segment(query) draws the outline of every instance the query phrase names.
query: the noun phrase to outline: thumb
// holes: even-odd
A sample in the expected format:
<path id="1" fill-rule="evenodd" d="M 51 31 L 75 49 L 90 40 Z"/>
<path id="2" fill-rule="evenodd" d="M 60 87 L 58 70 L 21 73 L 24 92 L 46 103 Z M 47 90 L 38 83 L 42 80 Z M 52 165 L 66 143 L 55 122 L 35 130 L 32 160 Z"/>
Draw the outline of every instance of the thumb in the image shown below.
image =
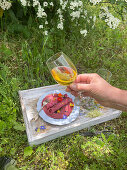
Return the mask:
<path id="1" fill-rule="evenodd" d="M 70 85 L 70 88 L 75 91 L 80 91 L 89 92 L 90 90 L 90 84 L 74 83 Z"/>

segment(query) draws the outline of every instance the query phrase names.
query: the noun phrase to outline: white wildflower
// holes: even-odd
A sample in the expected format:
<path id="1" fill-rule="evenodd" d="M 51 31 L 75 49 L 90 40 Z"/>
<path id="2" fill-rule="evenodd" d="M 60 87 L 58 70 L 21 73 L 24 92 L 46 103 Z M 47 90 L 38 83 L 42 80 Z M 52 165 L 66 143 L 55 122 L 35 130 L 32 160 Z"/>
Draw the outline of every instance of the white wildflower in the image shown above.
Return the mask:
<path id="1" fill-rule="evenodd" d="M 96 16 L 93 17 L 93 21 L 95 24 L 96 18 Z"/>
<path id="2" fill-rule="evenodd" d="M 70 9 L 74 10 L 75 8 L 75 7 L 70 5 Z"/>
<path id="3" fill-rule="evenodd" d="M 64 4 L 63 3 L 63 0 L 60 0 L 60 5 Z"/>
<path id="4" fill-rule="evenodd" d="M 70 6 L 74 8 L 77 7 L 78 7 L 78 3 L 76 1 L 72 1 L 70 4 Z"/>
<path id="5" fill-rule="evenodd" d="M 47 15 L 42 7 L 39 5 L 38 8 L 37 17 L 42 18 L 43 17 L 47 17 Z"/>
<path id="6" fill-rule="evenodd" d="M 45 21 L 45 25 L 49 24 L 48 23 L 48 21 Z"/>
<path id="7" fill-rule="evenodd" d="M 27 1 L 25 0 L 20 0 L 22 5 L 25 6 L 27 6 Z"/>
<path id="8" fill-rule="evenodd" d="M 27 6 L 30 6 L 30 1 L 28 1 L 27 4 Z"/>
<path id="9" fill-rule="evenodd" d="M 54 6 L 53 2 L 50 2 L 50 5 L 53 6 Z"/>
<path id="10" fill-rule="evenodd" d="M 57 14 L 61 14 L 62 13 L 60 7 L 57 11 Z"/>
<path id="11" fill-rule="evenodd" d="M 90 0 L 90 2 L 94 5 L 95 5 L 103 0 Z"/>
<path id="12" fill-rule="evenodd" d="M 83 6 L 83 2 L 81 1 L 77 2 L 79 3 L 79 6 Z"/>
<path id="13" fill-rule="evenodd" d="M 48 4 L 47 2 L 43 2 L 43 6 L 45 7 L 49 5 Z"/>
<path id="14" fill-rule="evenodd" d="M 63 30 L 63 22 L 62 22 L 58 24 L 57 27 L 59 29 Z"/>
<path id="15" fill-rule="evenodd" d="M 85 37 L 87 34 L 87 30 L 80 30 L 80 33 Z"/>
<path id="16" fill-rule="evenodd" d="M 59 16 L 60 20 L 63 20 L 63 15 L 60 14 Z"/>
<path id="17" fill-rule="evenodd" d="M 38 6 L 36 5 L 40 5 L 40 2 L 37 0 L 33 0 L 33 7 Z"/>
<path id="18" fill-rule="evenodd" d="M 86 17 L 87 16 L 81 15 L 81 17 L 85 19 Z"/>
<path id="19" fill-rule="evenodd" d="M 101 7 L 101 9 L 106 10 L 104 11 L 108 12 L 108 7 L 106 5 L 105 7 Z"/>
<path id="20" fill-rule="evenodd" d="M 48 35 L 48 31 L 44 31 L 44 35 L 48 36 L 46 35 Z"/>
<path id="21" fill-rule="evenodd" d="M 39 25 L 39 29 L 43 29 L 43 25 Z"/>
<path id="22" fill-rule="evenodd" d="M 4 10 L 6 10 L 7 8 L 7 10 L 11 7 L 11 3 L 6 0 L 1 1 L 1 0 L 0 1 L 0 7 Z"/>
<path id="23" fill-rule="evenodd" d="M 105 21 L 110 28 L 114 29 L 118 27 L 120 21 L 117 17 L 116 19 L 111 13 L 110 14 L 107 7 L 103 7 L 101 8 L 105 11 L 103 13 L 102 11 L 99 15 L 100 18 L 103 18 L 104 16 L 105 20 Z"/>
<path id="24" fill-rule="evenodd" d="M 73 19 L 78 18 L 80 18 L 80 11 L 74 11 L 69 15 L 72 16 Z"/>

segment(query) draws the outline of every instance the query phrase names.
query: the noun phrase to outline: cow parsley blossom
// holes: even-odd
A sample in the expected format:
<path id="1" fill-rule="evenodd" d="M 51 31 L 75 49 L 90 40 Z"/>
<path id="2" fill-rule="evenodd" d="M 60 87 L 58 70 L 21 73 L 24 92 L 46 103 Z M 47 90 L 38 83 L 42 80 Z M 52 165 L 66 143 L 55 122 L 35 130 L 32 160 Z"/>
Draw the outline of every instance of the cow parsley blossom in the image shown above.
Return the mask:
<path id="1" fill-rule="evenodd" d="M 20 0 L 21 4 L 24 6 L 28 5 L 27 4 L 27 1 L 25 0 Z"/>
<path id="2" fill-rule="evenodd" d="M 9 1 L 5 0 L 0 0 L 0 7 L 4 10 L 8 10 L 11 6 L 12 5 Z"/>
<path id="3" fill-rule="evenodd" d="M 42 29 L 43 29 L 43 25 L 39 25 L 39 28 Z"/>
<path id="4" fill-rule="evenodd" d="M 44 31 L 44 35 L 48 36 L 46 35 L 48 35 L 48 31 Z"/>
<path id="5" fill-rule="evenodd" d="M 33 0 L 33 7 L 41 5 L 39 4 L 41 3 L 37 0 Z"/>
<path id="6" fill-rule="evenodd" d="M 103 12 L 101 12 L 99 16 L 101 18 L 105 18 L 105 21 L 110 28 L 114 29 L 118 27 L 120 21 L 117 17 L 116 19 L 111 13 L 110 14 L 107 7 L 102 7 L 101 9 L 105 11 Z"/>
<path id="7" fill-rule="evenodd" d="M 89 32 L 90 28 L 94 28 L 96 20 L 96 16 L 89 10 L 87 10 L 87 5 L 85 8 L 85 1 L 81 0 L 56 0 L 58 1 L 52 0 L 49 1 L 45 0 L 18 0 L 22 5 L 23 7 L 32 6 L 35 8 L 37 19 L 38 17 L 38 22 L 40 23 L 39 28 L 43 30 L 44 35 L 48 35 L 48 31 L 46 30 L 49 30 L 51 26 L 49 25 L 55 26 L 55 29 L 63 30 L 64 28 L 66 18 L 69 18 L 70 24 L 73 24 L 73 26 L 75 25 L 83 36 L 86 37 L 87 33 Z M 102 11 L 99 15 L 99 17 L 103 19 L 110 28 L 114 29 L 118 27 L 120 20 L 117 18 L 116 18 L 109 12 L 107 7 L 102 7 L 103 13 Z M 11 6 L 13 1 L 9 0 L 0 0 L 0 6 L 1 10 L 8 10 Z M 96 5 L 102 1 L 103 0 L 89 0 L 88 2 L 93 5 Z M 49 15 L 49 11 L 53 12 L 57 12 L 52 15 L 52 17 L 47 15 Z M 126 11 L 124 11 L 124 18 L 126 18 Z M 123 0 L 126 2 L 127 2 L 127 0 Z M 87 30 L 85 29 L 82 28 L 87 28 Z M 86 26 L 89 25 L 88 27 Z"/>
<path id="8" fill-rule="evenodd" d="M 45 9 L 40 6 L 42 5 L 38 5 L 38 8 L 37 17 L 41 18 L 46 17 L 47 17 L 47 15 L 45 11 L 43 10 Z"/>
<path id="9" fill-rule="evenodd" d="M 48 3 L 52 6 L 54 6 L 53 2 Z"/>
<path id="10" fill-rule="evenodd" d="M 101 2 L 103 0 L 90 0 L 90 1 L 93 5 L 97 5 L 96 4 Z"/>
<path id="11" fill-rule="evenodd" d="M 45 7 L 49 5 L 48 4 L 47 2 L 43 2 L 43 6 Z"/>
<path id="12" fill-rule="evenodd" d="M 87 30 L 80 30 L 80 33 L 85 37 L 87 34 Z"/>

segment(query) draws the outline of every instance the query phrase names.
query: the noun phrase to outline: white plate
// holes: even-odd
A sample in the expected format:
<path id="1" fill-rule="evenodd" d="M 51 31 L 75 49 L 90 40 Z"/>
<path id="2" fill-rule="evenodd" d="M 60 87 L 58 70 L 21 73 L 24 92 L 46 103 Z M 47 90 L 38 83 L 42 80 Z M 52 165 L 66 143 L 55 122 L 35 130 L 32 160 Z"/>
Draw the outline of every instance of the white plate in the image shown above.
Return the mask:
<path id="1" fill-rule="evenodd" d="M 45 121 L 51 124 L 58 125 L 63 125 L 71 123 L 73 121 L 78 117 L 80 108 L 81 107 L 77 106 L 74 105 L 73 109 L 70 115 L 65 119 L 55 119 L 50 117 L 42 110 L 40 111 L 39 116 Z M 46 93 L 40 97 L 37 103 L 37 112 L 38 110 L 38 113 L 41 108 L 42 101 L 48 94 L 52 94 L 56 93 L 58 94 L 60 93 L 64 95 L 65 94 L 69 95 L 67 96 L 73 99 L 71 100 L 74 102 L 75 97 L 71 94 L 67 92 L 64 90 L 52 90 L 54 91 L 50 91 Z"/>

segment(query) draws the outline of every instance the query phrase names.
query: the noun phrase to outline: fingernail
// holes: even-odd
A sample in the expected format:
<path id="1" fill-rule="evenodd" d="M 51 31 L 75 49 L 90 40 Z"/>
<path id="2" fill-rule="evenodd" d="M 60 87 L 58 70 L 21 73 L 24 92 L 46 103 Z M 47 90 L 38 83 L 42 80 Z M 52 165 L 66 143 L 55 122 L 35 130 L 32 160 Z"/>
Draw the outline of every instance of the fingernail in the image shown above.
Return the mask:
<path id="1" fill-rule="evenodd" d="M 74 90 L 76 90 L 76 84 L 71 84 L 70 87 Z"/>

